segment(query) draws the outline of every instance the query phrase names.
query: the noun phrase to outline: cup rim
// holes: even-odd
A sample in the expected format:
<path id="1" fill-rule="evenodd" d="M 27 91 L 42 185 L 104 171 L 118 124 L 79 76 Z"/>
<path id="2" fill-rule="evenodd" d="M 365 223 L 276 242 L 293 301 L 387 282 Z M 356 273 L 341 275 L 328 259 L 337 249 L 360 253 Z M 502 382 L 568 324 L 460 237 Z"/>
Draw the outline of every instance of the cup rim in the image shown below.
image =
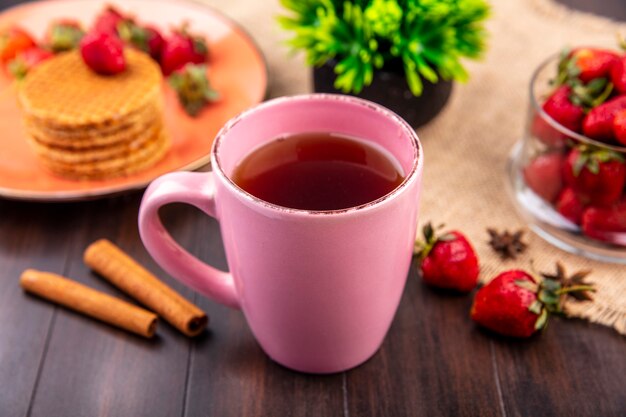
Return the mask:
<path id="1" fill-rule="evenodd" d="M 277 212 L 304 215 L 328 216 L 359 212 L 378 207 L 385 202 L 393 199 L 412 183 L 423 169 L 423 148 L 415 131 L 407 122 L 394 112 L 376 103 L 357 97 L 341 94 L 311 93 L 276 98 L 265 101 L 244 111 L 227 122 L 216 135 L 211 152 L 212 171 L 220 177 L 229 188 L 242 198 L 254 204 Z M 376 199 L 360 205 L 341 209 L 329 210 L 311 210 L 292 208 L 274 204 L 259 198 L 249 193 L 237 185 L 224 171 L 220 162 L 219 148 L 223 139 L 234 126 L 253 113 L 259 110 L 292 102 L 308 101 L 309 100 L 332 101 L 340 101 L 364 107 L 377 112 L 394 121 L 403 131 L 410 140 L 413 151 L 412 166 L 401 184 L 388 193 Z"/>
<path id="2" fill-rule="evenodd" d="M 584 143 L 598 147 L 606 148 L 612 150 L 622 153 L 626 153 L 626 146 L 618 146 L 598 141 L 573 131 L 562 125 L 551 117 L 550 115 L 543 110 L 542 106 L 539 102 L 538 98 L 535 94 L 534 87 L 538 82 L 539 74 L 551 64 L 558 61 L 561 53 L 554 53 L 542 61 L 537 68 L 533 71 L 529 85 L 529 92 L 530 102 L 537 114 L 554 129 L 572 138 Z"/>

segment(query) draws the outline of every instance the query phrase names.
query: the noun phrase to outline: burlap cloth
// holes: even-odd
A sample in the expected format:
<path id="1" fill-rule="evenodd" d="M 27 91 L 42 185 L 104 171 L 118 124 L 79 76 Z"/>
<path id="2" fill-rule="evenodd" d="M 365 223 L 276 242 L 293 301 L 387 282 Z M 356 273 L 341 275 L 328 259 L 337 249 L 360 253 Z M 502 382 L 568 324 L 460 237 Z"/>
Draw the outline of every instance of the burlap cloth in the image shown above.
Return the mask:
<path id="1" fill-rule="evenodd" d="M 505 165 L 512 146 L 521 136 L 528 102 L 527 92 L 530 75 L 536 66 L 548 56 L 566 45 L 601 45 L 615 47 L 618 30 L 626 34 L 624 25 L 584 13 L 573 12 L 548 0 L 493 1 L 493 16 L 487 25 L 491 33 L 488 52 L 483 61 L 468 64 L 472 79 L 466 84 L 456 85 L 452 97 L 444 111 L 430 124 L 418 130 L 426 158 L 420 220 L 446 223 L 449 227 L 463 230 L 473 243 L 481 261 L 481 280 L 487 281 L 503 270 L 514 268 L 529 268 L 531 259 L 538 271 L 553 271 L 555 260 L 561 260 L 568 270 L 593 269 L 589 279 L 597 284 L 597 292 L 593 302 L 567 304 L 568 314 L 612 327 L 626 335 L 626 267 L 587 260 L 556 249 L 528 230 L 525 235 L 530 249 L 515 261 L 501 261 L 488 246 L 486 227 L 513 229 L 526 226 L 516 212 L 506 191 Z M 253 36 L 265 55 L 270 73 L 269 97 L 311 92 L 310 70 L 303 64 L 302 56 L 291 56 L 282 42 L 288 35 L 278 27 L 274 17 L 281 12 L 278 0 L 257 1 L 242 0 L 202 0 L 236 20 Z"/>

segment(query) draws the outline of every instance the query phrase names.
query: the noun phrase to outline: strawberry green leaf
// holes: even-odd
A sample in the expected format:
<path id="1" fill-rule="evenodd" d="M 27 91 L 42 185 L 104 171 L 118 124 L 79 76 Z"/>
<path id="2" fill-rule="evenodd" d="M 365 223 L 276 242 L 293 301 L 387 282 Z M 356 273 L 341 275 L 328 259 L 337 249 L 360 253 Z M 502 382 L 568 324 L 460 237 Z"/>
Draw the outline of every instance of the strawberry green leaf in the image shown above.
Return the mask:
<path id="1" fill-rule="evenodd" d="M 536 300 L 529 306 L 528 310 L 538 315 L 540 314 L 543 306 L 541 302 L 537 300 Z"/>
<path id="2" fill-rule="evenodd" d="M 559 299 L 558 294 L 557 296 L 554 292 L 543 289 L 538 293 L 538 299 L 544 304 L 549 305 L 553 305 L 558 303 Z"/>
<path id="3" fill-rule="evenodd" d="M 539 330 L 543 328 L 547 325 L 548 313 L 546 309 L 542 309 L 536 322 L 535 323 L 535 330 Z"/>
<path id="4" fill-rule="evenodd" d="M 456 240 L 457 238 L 454 234 L 450 233 L 447 233 L 437 238 L 438 241 L 449 242 Z"/>
<path id="5" fill-rule="evenodd" d="M 544 279 L 542 285 L 546 290 L 551 291 L 557 291 L 561 288 L 561 284 L 557 281 L 552 279 Z"/>
<path id="6" fill-rule="evenodd" d="M 588 153 L 582 152 L 581 153 L 574 163 L 572 169 L 574 176 L 578 177 L 580 174 L 582 170 L 586 166 L 589 159 Z"/>
<path id="7" fill-rule="evenodd" d="M 530 281 L 526 280 L 515 280 L 515 284 L 521 288 L 528 290 L 532 292 L 536 292 L 537 288 L 536 284 Z"/>

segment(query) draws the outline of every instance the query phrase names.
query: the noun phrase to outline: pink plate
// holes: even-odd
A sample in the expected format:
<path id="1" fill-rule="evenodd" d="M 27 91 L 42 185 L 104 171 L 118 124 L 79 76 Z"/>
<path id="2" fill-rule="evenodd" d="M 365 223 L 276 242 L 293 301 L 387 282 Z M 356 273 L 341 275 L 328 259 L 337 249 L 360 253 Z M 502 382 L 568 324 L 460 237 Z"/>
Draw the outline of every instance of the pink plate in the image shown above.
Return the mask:
<path id="1" fill-rule="evenodd" d="M 15 87 L 11 78 L 0 71 L 0 169 L 0 196 L 15 199 L 47 201 L 78 200 L 99 197 L 127 190 L 143 188 L 156 177 L 171 171 L 196 169 L 209 162 L 211 148 L 215 135 L 225 122 L 245 109 L 263 100 L 267 85 L 267 72 L 263 57 L 248 35 L 229 19 L 212 9 L 194 2 L 177 0 L 129 0 L 119 1 L 50 0 L 13 7 L 0 14 L 0 29 L 16 24 L 26 29 L 38 39 L 42 39 L 49 23 L 58 18 L 69 18 L 78 20 L 88 27 L 95 16 L 108 2 L 118 6 L 122 11 L 136 16 L 140 22 L 151 24 L 166 32 L 185 21 L 189 22 L 191 32 L 205 36 L 210 50 L 209 75 L 212 85 L 221 94 L 221 100 L 210 105 L 196 118 L 189 118 L 179 106 L 175 94 L 164 82 L 165 114 L 166 124 L 172 139 L 172 147 L 165 158 L 148 170 L 127 177 L 100 181 L 71 181 L 53 175 L 42 166 L 27 144 L 21 122 L 21 113 L 16 100 Z"/>

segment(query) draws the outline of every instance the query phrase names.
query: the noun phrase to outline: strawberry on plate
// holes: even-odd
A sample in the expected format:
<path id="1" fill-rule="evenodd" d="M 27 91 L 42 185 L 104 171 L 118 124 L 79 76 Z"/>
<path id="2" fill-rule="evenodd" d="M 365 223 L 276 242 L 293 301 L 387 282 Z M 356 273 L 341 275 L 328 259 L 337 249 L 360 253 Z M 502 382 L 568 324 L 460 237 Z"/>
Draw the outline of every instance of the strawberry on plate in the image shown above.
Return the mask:
<path id="1" fill-rule="evenodd" d="M 608 207 L 590 207 L 585 210 L 582 215 L 582 224 L 581 226 L 583 234 L 592 238 L 622 246 L 626 246 L 626 198 Z"/>
<path id="2" fill-rule="evenodd" d="M 52 57 L 53 53 L 47 50 L 37 47 L 33 47 L 29 49 L 21 52 L 8 64 L 8 71 L 17 79 L 22 79 L 27 75 L 29 71 L 42 62 Z"/>
<path id="3" fill-rule="evenodd" d="M 121 39 L 128 44 L 140 50 L 149 54 L 154 60 L 159 61 L 163 47 L 165 42 L 160 32 L 155 28 L 151 26 L 141 26 L 130 20 L 125 20 L 118 27 L 118 33 Z"/>
<path id="4" fill-rule="evenodd" d="M 126 62 L 123 49 L 124 47 L 123 42 L 113 34 L 106 32 L 91 32 L 84 37 L 80 44 L 80 52 L 85 63 L 94 71 L 103 75 L 113 75 L 124 71 L 126 67 Z"/>
<path id="5" fill-rule="evenodd" d="M 570 278 L 566 277 L 564 268 L 557 263 L 557 273 L 553 275 L 543 274 L 543 278 L 535 277 L 523 270 L 511 270 L 503 272 L 477 291 L 470 313 L 472 319 L 479 325 L 499 334 L 511 337 L 522 338 L 529 337 L 538 330 L 546 326 L 549 313 L 561 313 L 563 304 L 568 295 L 581 299 L 590 299 L 588 292 L 593 290 L 592 285 L 583 281 L 588 272 L 579 272 Z"/>
<path id="6" fill-rule="evenodd" d="M 30 34 L 23 29 L 17 26 L 13 26 L 0 33 L 0 62 L 5 64 L 12 60 L 21 52 L 37 46 L 36 42 L 33 39 Z"/>
<path id="7" fill-rule="evenodd" d="M 562 154 L 558 152 L 550 152 L 538 156 L 532 160 L 524 167 L 523 174 L 527 186 L 543 199 L 549 202 L 554 202 L 563 188 L 563 182 L 562 177 L 564 158 Z"/>
<path id="8" fill-rule="evenodd" d="M 124 21 L 130 19 L 124 15 L 118 10 L 114 6 L 108 5 L 96 18 L 90 32 L 103 32 L 118 36 L 118 26 Z"/>
<path id="9" fill-rule="evenodd" d="M 626 180 L 626 162 L 621 154 L 611 150 L 585 145 L 578 145 L 569 152 L 564 165 L 563 176 L 565 184 L 572 188 L 580 202 L 585 205 L 608 206 L 618 201 L 622 194 Z"/>
<path id="10" fill-rule="evenodd" d="M 197 116 L 206 105 L 219 99 L 219 93 L 211 87 L 207 74 L 207 69 L 205 65 L 186 64 L 183 68 L 176 71 L 168 77 L 168 83 L 176 92 L 180 103 L 187 114 L 193 117 Z"/>
<path id="11" fill-rule="evenodd" d="M 166 41 L 161 52 L 161 66 L 163 74 L 167 76 L 173 72 L 184 67 L 187 63 L 198 64 L 205 63 L 208 57 L 208 48 L 205 41 L 202 37 L 191 35 L 187 29 L 187 25 L 183 24 L 181 27 L 174 31 L 170 37 Z"/>
<path id="12" fill-rule="evenodd" d="M 457 231 L 452 231 L 436 236 L 434 228 L 430 222 L 423 227 L 424 242 L 416 242 L 416 254 L 421 263 L 422 278 L 427 284 L 437 287 L 456 290 L 462 292 L 469 292 L 476 286 L 479 273 L 478 259 L 471 244 L 463 234 Z"/>
<path id="13" fill-rule="evenodd" d="M 71 50 L 77 48 L 81 40 L 85 33 L 79 22 L 65 19 L 63 20 L 55 21 L 49 26 L 46 38 L 46 42 L 50 49 L 56 53 Z"/>

